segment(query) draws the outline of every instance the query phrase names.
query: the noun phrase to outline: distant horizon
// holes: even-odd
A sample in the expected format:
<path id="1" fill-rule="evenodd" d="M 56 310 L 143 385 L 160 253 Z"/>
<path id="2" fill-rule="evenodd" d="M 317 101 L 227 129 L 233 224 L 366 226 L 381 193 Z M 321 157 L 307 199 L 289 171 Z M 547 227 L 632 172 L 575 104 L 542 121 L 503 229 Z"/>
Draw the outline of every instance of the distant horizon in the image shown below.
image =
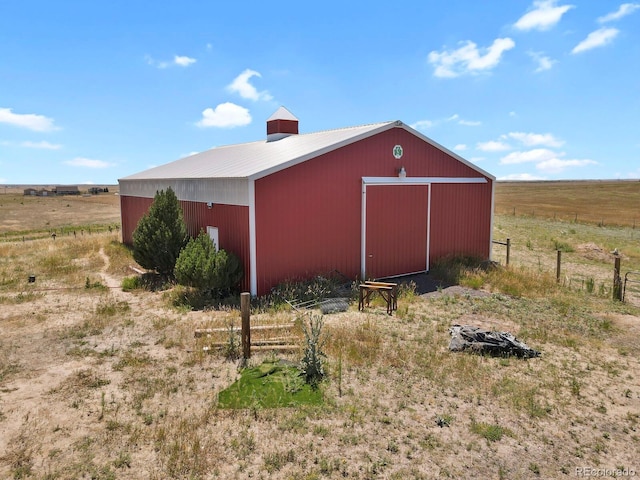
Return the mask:
<path id="1" fill-rule="evenodd" d="M 638 178 L 627 178 L 621 179 L 617 178 L 587 179 L 562 179 L 540 180 L 526 180 L 496 179 L 495 183 L 551 183 L 574 182 L 590 183 L 601 182 L 640 182 L 640 177 Z M 119 187 L 119 183 L 34 183 L 19 183 L 17 184 L 0 184 L 0 189 L 5 188 L 53 187 L 54 186 L 81 186 L 92 187 L 96 186 L 115 187 Z"/>

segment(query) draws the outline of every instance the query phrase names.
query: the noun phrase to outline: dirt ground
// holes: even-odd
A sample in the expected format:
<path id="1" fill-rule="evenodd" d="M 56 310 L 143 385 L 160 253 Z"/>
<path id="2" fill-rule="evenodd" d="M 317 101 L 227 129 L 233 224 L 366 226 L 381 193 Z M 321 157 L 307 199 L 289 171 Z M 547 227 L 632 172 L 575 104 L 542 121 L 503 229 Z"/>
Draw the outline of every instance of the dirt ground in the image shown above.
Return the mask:
<path id="1" fill-rule="evenodd" d="M 238 365 L 217 354 L 203 354 L 193 330 L 238 321 L 238 311 L 185 311 L 169 307 L 163 292 L 125 292 L 120 288 L 123 275 L 108 274 L 110 259 L 102 248 L 98 253 L 103 265 L 98 274 L 104 288 L 44 289 L 40 279 L 23 286 L 22 295 L 32 294 L 31 300 L 2 305 L 0 321 L 0 477 L 56 479 L 273 478 L 291 479 L 338 478 L 574 478 L 585 468 L 640 472 L 640 353 L 638 345 L 640 319 L 623 313 L 607 315 L 613 327 L 605 340 L 564 347 L 538 336 L 534 346 L 543 350 L 542 358 L 527 360 L 488 358 L 447 352 L 448 328 L 455 323 L 525 334 L 536 326 L 500 312 L 509 311 L 512 299 L 441 283 L 427 277 L 414 278 L 418 295 L 389 317 L 379 305 L 360 313 L 354 305 L 349 311 L 324 317 L 331 340 L 326 408 L 227 411 L 216 408 L 216 394 L 238 378 Z M 279 321 L 295 319 L 294 312 L 268 313 Z M 251 361 L 257 363 L 273 354 L 260 352 Z M 336 344 L 344 345 L 337 364 Z M 297 361 L 298 353 L 280 356 Z"/>

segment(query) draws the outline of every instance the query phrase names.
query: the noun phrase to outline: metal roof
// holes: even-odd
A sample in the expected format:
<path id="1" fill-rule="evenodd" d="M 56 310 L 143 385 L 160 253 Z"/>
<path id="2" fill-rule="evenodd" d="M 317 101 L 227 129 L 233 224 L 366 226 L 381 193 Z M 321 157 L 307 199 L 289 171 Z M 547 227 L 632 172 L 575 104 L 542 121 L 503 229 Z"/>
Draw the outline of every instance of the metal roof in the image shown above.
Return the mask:
<path id="1" fill-rule="evenodd" d="M 210 178 L 246 178 L 257 179 L 279 170 L 351 143 L 394 126 L 395 122 L 380 123 L 304 134 L 290 135 L 277 141 L 267 142 L 266 140 L 218 147 L 159 166 L 122 178 L 123 180 Z"/>
<path id="2" fill-rule="evenodd" d="M 173 179 L 242 178 L 255 180 L 389 129 L 396 127 L 403 128 L 439 149 L 447 153 L 488 178 L 495 179 L 492 175 L 399 121 L 393 121 L 303 134 L 294 134 L 272 142 L 266 140 L 218 147 L 125 177 L 119 180 L 166 180 Z"/>

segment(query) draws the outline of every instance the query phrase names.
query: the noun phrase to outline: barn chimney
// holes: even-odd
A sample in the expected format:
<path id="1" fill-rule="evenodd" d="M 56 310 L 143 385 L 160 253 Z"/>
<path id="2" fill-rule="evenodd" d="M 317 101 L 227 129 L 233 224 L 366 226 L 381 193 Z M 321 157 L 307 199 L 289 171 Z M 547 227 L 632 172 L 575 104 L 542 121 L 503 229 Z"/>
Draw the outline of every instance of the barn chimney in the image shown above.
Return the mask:
<path id="1" fill-rule="evenodd" d="M 276 112 L 267 119 L 267 141 L 269 142 L 279 140 L 288 136 L 298 134 L 298 119 L 290 112 L 286 108 L 281 106 Z"/>

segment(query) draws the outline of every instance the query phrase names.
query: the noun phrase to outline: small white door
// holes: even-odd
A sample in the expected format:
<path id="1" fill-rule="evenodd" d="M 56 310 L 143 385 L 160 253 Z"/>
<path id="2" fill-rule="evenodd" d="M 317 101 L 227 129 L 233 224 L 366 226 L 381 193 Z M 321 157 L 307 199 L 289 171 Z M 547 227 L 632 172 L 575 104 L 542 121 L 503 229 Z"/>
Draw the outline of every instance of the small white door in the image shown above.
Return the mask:
<path id="1" fill-rule="evenodd" d="M 218 228 L 216 227 L 211 226 L 207 226 L 207 232 L 215 247 L 215 250 L 218 251 L 219 249 L 219 235 Z"/>

